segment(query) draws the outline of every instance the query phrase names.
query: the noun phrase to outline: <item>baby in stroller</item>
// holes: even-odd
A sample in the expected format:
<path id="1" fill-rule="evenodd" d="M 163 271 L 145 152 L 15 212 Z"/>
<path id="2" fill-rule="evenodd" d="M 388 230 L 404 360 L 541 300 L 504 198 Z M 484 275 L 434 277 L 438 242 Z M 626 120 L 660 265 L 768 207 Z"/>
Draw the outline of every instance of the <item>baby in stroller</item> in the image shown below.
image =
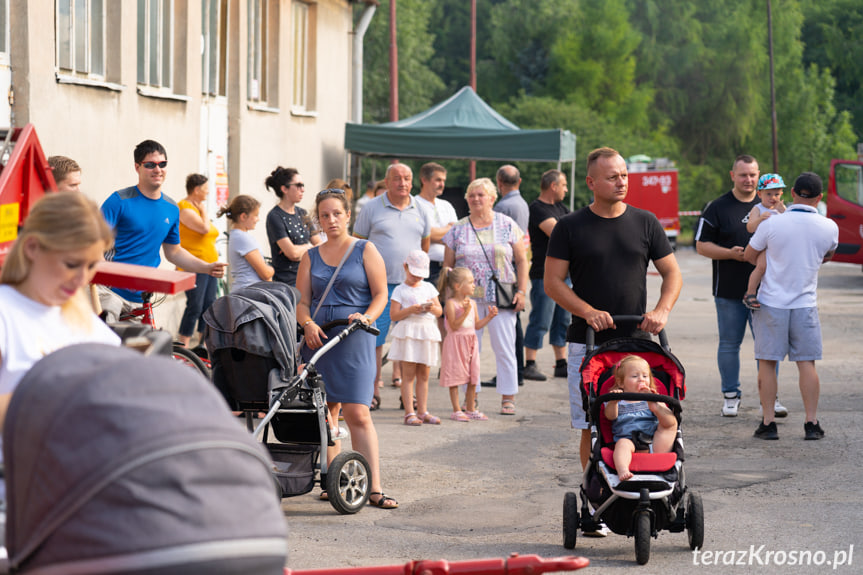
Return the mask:
<path id="1" fill-rule="evenodd" d="M 612 422 L 612 431 L 615 444 L 613 455 L 614 464 L 620 479 L 625 480 L 632 478 L 633 474 L 629 469 L 633 453 L 640 452 L 666 453 L 671 452 L 676 437 L 677 427 L 677 419 L 671 409 L 663 403 L 652 401 L 609 400 L 605 405 L 605 417 Z M 609 393 L 658 393 L 648 361 L 636 355 L 630 355 L 623 358 L 615 367 L 615 383 Z"/>
<path id="2" fill-rule="evenodd" d="M 567 492 L 564 497 L 563 516 L 564 547 L 574 549 L 579 527 L 585 532 L 595 531 L 602 522 L 615 534 L 635 537 L 636 562 L 643 565 L 649 561 L 650 542 L 660 531 L 687 532 L 690 549 L 702 548 L 704 537 L 703 505 L 700 495 L 687 486 L 683 464 L 685 455 L 681 428 L 681 401 L 685 396 L 685 372 L 683 366 L 671 352 L 665 332 L 659 332 L 659 342 L 633 337 L 614 339 L 594 347 L 592 330 L 588 330 L 586 340 L 587 353 L 580 369 L 586 411 L 589 419 L 592 442 L 589 465 L 585 468 L 580 488 L 581 508 L 576 492 Z M 614 316 L 614 322 L 640 321 L 642 316 Z"/>

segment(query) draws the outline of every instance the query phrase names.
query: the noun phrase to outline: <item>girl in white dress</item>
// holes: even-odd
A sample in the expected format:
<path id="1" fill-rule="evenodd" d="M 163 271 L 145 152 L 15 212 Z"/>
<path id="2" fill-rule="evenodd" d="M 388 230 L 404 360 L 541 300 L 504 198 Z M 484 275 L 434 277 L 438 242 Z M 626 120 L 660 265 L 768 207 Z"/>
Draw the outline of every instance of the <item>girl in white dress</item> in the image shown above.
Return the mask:
<path id="1" fill-rule="evenodd" d="M 429 259 L 427 253 L 421 250 L 414 250 L 408 254 L 405 264 L 405 281 L 393 290 L 390 308 L 391 321 L 397 322 L 392 332 L 393 341 L 388 354 L 389 359 L 403 362 L 401 394 L 405 412 L 404 425 L 440 424 L 440 418 L 430 414 L 427 408 L 429 375 L 431 367 L 438 365 L 441 338 L 436 319 L 442 315 L 442 307 L 437 297 L 439 292 L 433 285 L 422 280 L 429 276 Z M 416 380 L 416 409 L 413 408 L 414 380 Z"/>

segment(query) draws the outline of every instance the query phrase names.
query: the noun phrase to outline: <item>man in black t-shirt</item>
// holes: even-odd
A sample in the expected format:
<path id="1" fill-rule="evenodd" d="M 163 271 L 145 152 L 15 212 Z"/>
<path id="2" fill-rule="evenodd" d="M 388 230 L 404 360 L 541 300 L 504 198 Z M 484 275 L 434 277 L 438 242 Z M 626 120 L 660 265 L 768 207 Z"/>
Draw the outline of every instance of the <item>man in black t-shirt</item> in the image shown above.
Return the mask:
<path id="1" fill-rule="evenodd" d="M 582 404 L 579 369 L 585 353 L 585 332 L 589 324 L 596 333 L 597 343 L 618 337 L 632 335 L 636 328 L 657 335 L 665 326 L 682 287 L 681 274 L 670 244 L 660 223 L 652 213 L 629 206 L 624 202 L 628 189 L 628 174 L 625 162 L 618 152 L 610 148 L 599 148 L 588 155 L 586 182 L 595 197 L 589 206 L 562 218 L 553 229 L 547 249 L 544 279 L 546 293 L 556 302 L 571 313 L 573 320 L 569 330 L 568 378 L 570 391 L 571 423 L 573 428 L 582 429 L 580 451 L 582 466 L 586 467 L 590 451 L 590 437 Z M 651 260 L 662 278 L 660 298 L 652 311 L 646 309 L 646 272 Z M 637 325 L 615 325 L 611 315 L 643 315 L 643 321 Z M 566 283 L 567 274 L 572 282 L 572 289 Z"/>
<path id="2" fill-rule="evenodd" d="M 760 201 L 756 193 L 759 176 L 759 165 L 752 155 L 741 155 L 736 158 L 730 174 L 734 186 L 731 190 L 709 203 L 702 213 L 695 236 L 696 249 L 699 254 L 712 259 L 712 290 L 717 314 L 719 338 L 717 360 L 724 400 L 721 415 L 732 418 L 737 415 L 741 399 L 740 368 L 740 348 L 748 323 L 751 331 L 751 314 L 742 301 L 746 293 L 749 276 L 755 267 L 744 260 L 744 250 L 752 234 L 746 229 L 749 213 Z M 775 415 L 782 418 L 788 414 L 787 410 L 776 398 Z"/>
<path id="3" fill-rule="evenodd" d="M 529 222 L 528 229 L 532 250 L 532 257 L 529 275 L 531 286 L 530 294 L 531 310 L 524 340 L 525 345 L 526 377 L 529 369 L 537 370 L 535 365 L 537 352 L 542 346 L 545 333 L 549 331 L 549 341 L 554 351 L 555 362 L 554 377 L 567 377 L 566 348 L 566 330 L 571 321 L 571 314 L 559 306 L 544 291 L 544 274 L 546 253 L 550 236 L 558 220 L 571 212 L 562 202 L 568 192 L 566 176 L 559 170 L 553 169 L 547 171 L 542 175 L 540 196 L 529 205 Z"/>

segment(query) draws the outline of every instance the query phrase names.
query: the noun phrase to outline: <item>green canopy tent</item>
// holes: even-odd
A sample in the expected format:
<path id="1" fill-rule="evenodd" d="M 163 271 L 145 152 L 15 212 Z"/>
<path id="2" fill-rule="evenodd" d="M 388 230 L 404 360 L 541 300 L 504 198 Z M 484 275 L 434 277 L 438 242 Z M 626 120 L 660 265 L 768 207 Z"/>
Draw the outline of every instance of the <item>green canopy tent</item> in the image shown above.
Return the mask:
<path id="1" fill-rule="evenodd" d="M 556 162 L 559 170 L 563 162 L 572 162 L 571 177 L 574 181 L 576 138 L 570 131 L 558 129 L 538 130 L 523 130 L 503 117 L 481 99 L 470 86 L 465 86 L 448 99 L 419 114 L 399 121 L 376 125 L 347 123 L 345 129 L 345 148 L 347 152 L 359 155 L 405 158 L 418 158 L 517 161 Z"/>

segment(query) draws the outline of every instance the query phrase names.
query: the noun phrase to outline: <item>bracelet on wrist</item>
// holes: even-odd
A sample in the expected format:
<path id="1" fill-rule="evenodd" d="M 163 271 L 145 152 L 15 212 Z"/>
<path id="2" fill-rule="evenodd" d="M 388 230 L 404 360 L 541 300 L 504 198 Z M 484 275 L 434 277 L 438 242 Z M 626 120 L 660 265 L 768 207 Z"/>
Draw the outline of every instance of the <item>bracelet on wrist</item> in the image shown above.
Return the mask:
<path id="1" fill-rule="evenodd" d="M 304 328 L 308 325 L 314 323 L 314 320 L 310 319 L 306 321 L 302 324 L 303 329 Z"/>

